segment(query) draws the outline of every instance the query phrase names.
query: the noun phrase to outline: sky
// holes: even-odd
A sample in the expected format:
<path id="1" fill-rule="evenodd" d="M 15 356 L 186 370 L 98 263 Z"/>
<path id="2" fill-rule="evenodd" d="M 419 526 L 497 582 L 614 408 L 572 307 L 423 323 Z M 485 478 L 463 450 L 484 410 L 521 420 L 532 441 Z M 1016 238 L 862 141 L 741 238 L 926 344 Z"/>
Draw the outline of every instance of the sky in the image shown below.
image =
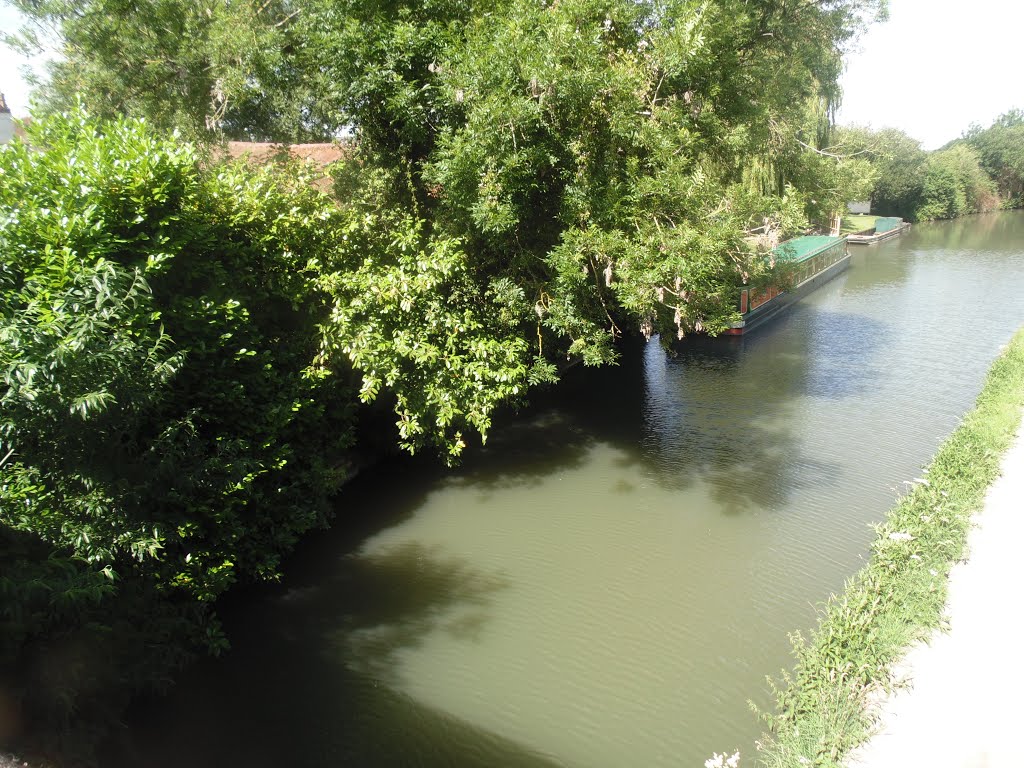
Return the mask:
<path id="1" fill-rule="evenodd" d="M 842 83 L 845 97 L 837 119 L 842 124 L 854 123 L 875 128 L 897 127 L 922 142 L 925 149 L 935 149 L 956 138 L 974 122 L 987 126 L 999 115 L 1015 107 L 1024 110 L 1024 0 L 890 0 L 890 21 L 870 28 L 859 42 L 858 50 L 848 56 Z M 20 72 L 27 60 L 0 44 L 0 92 L 4 93 L 15 117 L 28 113 L 29 93 Z M 0 0 L 0 32 L 12 32 L 20 26 L 17 12 Z"/>
<path id="2" fill-rule="evenodd" d="M 896 127 L 922 142 L 925 149 L 933 150 L 954 139 L 975 122 L 987 127 L 995 118 L 1013 108 L 1024 108 L 1024 1 L 1007 0 L 889 0 L 890 21 L 871 27 L 859 44 L 860 51 L 848 57 L 843 78 L 843 103 L 837 118 L 840 124 L 854 123 L 875 128 Z"/>
<path id="3" fill-rule="evenodd" d="M 45 56 L 32 61 L 6 47 L 0 41 L 0 93 L 4 94 L 9 107 L 15 117 L 27 116 L 29 109 L 29 87 L 25 82 L 22 69 L 27 66 L 42 74 Z M 0 33 L 15 33 L 22 25 L 22 17 L 14 8 L 6 4 L 4 0 L 0 0 Z"/>

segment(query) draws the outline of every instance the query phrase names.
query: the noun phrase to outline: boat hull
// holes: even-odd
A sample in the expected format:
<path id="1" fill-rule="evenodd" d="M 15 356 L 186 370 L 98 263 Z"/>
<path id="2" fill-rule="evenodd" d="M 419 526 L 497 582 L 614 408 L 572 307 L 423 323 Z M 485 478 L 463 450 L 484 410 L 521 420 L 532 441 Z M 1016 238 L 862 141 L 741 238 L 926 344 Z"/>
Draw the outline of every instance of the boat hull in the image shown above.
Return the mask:
<path id="1" fill-rule="evenodd" d="M 852 234 L 847 236 L 847 242 L 851 244 L 864 245 L 869 245 L 881 242 L 896 237 L 910 229 L 911 225 L 905 222 L 900 226 L 884 233 L 867 235 L 859 234 Z"/>
<path id="2" fill-rule="evenodd" d="M 850 264 L 850 255 L 847 251 L 846 255 L 828 267 L 817 273 L 793 288 L 778 294 L 773 298 L 749 312 L 744 314 L 741 321 L 725 331 L 724 335 L 736 336 L 748 333 L 770 321 L 792 304 L 849 268 Z"/>

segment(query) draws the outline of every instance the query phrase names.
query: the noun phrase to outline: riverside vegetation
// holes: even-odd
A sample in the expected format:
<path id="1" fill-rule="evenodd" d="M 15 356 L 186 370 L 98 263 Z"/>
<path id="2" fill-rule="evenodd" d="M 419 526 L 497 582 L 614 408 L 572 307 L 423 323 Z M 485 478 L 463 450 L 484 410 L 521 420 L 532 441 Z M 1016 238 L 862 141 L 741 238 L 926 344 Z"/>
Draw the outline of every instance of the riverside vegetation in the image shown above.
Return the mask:
<path id="1" fill-rule="evenodd" d="M 924 152 L 919 142 L 896 129 L 873 130 L 854 126 L 840 128 L 836 132 L 834 142 L 837 151 L 864 158 L 875 173 L 871 195 L 873 210 L 884 215 L 898 215 L 913 221 L 951 219 L 970 214 L 1001 209 L 1012 209 L 1024 206 L 1024 112 L 1015 108 L 1000 116 L 986 129 L 974 123 L 960 138 L 933 152 Z"/>
<path id="2" fill-rule="evenodd" d="M 1024 334 L 1021 330 L 993 366 L 975 406 L 939 450 L 912 490 L 900 500 L 877 530 L 869 564 L 848 582 L 844 592 L 830 601 L 810 638 L 793 635 L 797 667 L 776 686 L 777 712 L 763 714 L 771 732 L 762 745 L 761 758 L 767 766 L 841 766 L 845 757 L 871 735 L 874 722 L 872 704 L 879 692 L 891 690 L 893 666 L 913 643 L 926 639 L 942 625 L 950 569 L 964 556 L 972 515 L 980 509 L 987 490 L 999 473 L 1001 459 L 1017 434 L 1024 405 Z"/>
<path id="3" fill-rule="evenodd" d="M 833 122 L 843 53 L 866 25 L 885 14 L 883 0 L 776 1 L 471 0 L 215 3 L 206 8 L 178 0 L 134 3 L 13 0 L 34 23 L 58 31 L 66 56 L 53 64 L 28 139 L 0 150 L 0 362 L 6 386 L 0 404 L 0 593 L 0 703 L 21 723 L 0 739 L 30 741 L 57 754 L 83 754 L 134 691 L 165 683 L 194 653 L 227 648 L 213 605 L 235 583 L 277 578 L 280 558 L 303 532 L 345 511 L 333 495 L 353 467 L 389 443 L 455 461 L 467 445 L 486 438 L 496 408 L 516 405 L 570 364 L 613 364 L 619 336 L 719 332 L 736 319 L 735 290 L 772 279 L 764 254 L 775 242 L 837 215 L 847 200 L 866 197 L 880 174 L 877 160 L 842 150 Z M 288 162 L 257 169 L 219 161 L 207 148 L 227 138 L 287 141 L 324 139 L 351 133 L 351 152 L 332 170 L 332 196 L 314 191 L 312 171 Z"/>

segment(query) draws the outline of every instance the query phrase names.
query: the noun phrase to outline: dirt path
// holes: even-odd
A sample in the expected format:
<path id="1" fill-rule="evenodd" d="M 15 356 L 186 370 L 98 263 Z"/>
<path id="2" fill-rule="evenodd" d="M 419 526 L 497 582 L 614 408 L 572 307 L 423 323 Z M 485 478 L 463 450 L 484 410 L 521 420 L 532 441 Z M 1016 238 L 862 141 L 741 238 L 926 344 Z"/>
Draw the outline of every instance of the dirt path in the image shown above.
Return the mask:
<path id="1" fill-rule="evenodd" d="M 1024 663 L 1020 650 L 1024 642 L 1024 613 L 1021 608 L 1024 591 L 1024 427 L 1002 461 L 1002 473 L 987 494 L 983 510 L 975 518 L 976 527 L 969 534 L 969 559 L 951 570 L 947 611 L 950 633 L 936 633 L 930 644 L 913 647 L 897 674 L 910 680 L 910 687 L 893 695 L 881 706 L 881 731 L 847 761 L 850 768 L 905 768 L 912 765 L 939 768 L 1022 768 L 1024 764 L 1024 736 L 1020 731 L 1024 716 Z"/>

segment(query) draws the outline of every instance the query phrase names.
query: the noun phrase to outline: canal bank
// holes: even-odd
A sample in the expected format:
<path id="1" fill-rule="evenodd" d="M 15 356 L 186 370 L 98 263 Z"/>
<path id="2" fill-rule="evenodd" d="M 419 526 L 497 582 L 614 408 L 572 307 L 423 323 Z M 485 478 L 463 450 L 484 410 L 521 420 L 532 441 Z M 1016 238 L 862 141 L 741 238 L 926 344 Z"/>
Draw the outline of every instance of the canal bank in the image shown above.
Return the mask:
<path id="1" fill-rule="evenodd" d="M 1015 610 L 1005 610 L 1001 597 L 1024 585 L 1017 565 L 1024 529 L 1019 513 L 1024 492 L 1024 447 L 1019 430 L 1024 403 L 1024 333 L 1022 329 L 993 366 L 975 406 L 921 474 L 878 529 L 870 561 L 829 604 L 810 640 L 796 639 L 797 668 L 778 691 L 778 710 L 769 718 L 774 733 L 763 743 L 762 756 L 767 766 L 850 766 L 854 768 L 884 768 L 907 765 L 1019 766 L 1015 711 L 1008 706 L 1024 682 L 1024 675 L 1015 662 L 1022 624 Z"/>
<path id="2" fill-rule="evenodd" d="M 880 730 L 849 761 L 850 768 L 900 768 L 911 765 L 944 766 L 948 768 L 1016 768 L 1021 765 L 1019 692 L 1024 689 L 1024 667 L 1019 663 L 1020 639 L 1024 632 L 1024 618 L 1014 606 L 1005 604 L 1003 596 L 1024 593 L 1024 572 L 1019 567 L 1024 525 L 1024 430 L 1019 430 L 1015 442 L 1003 459 L 1001 476 L 991 488 L 968 539 L 968 560 L 953 567 L 949 581 L 948 632 L 936 632 L 925 642 L 914 647 L 896 669 L 896 677 L 906 683 L 879 707 Z"/>

